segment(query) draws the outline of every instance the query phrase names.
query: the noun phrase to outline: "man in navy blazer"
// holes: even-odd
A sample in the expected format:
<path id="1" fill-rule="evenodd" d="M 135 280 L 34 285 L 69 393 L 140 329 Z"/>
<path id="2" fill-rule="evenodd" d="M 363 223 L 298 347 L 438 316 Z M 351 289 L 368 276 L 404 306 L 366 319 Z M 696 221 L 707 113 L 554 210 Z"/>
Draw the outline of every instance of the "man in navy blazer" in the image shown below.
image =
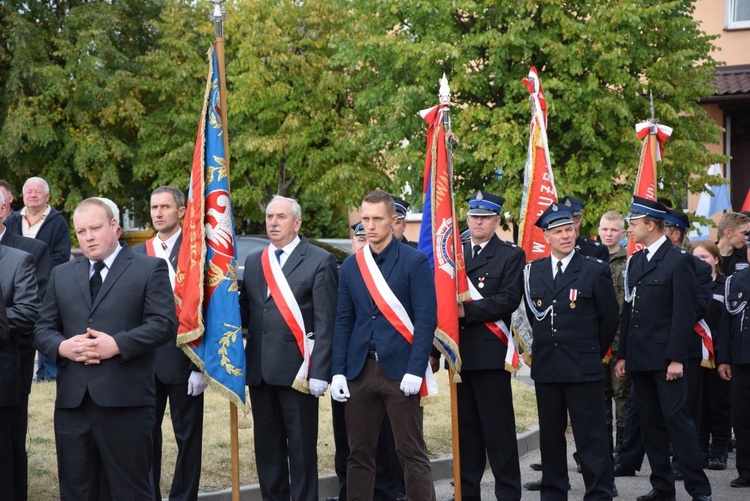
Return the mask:
<path id="1" fill-rule="evenodd" d="M 533 261 L 527 265 L 524 274 L 526 307 L 533 331 L 531 376 L 535 384 L 540 423 L 540 448 L 542 456 L 541 500 L 567 499 L 568 482 L 565 431 L 569 412 L 586 490 L 584 500 L 611 500 L 613 496 L 613 473 L 604 406 L 602 359 L 610 347 L 618 326 L 619 306 L 607 263 L 575 251 L 576 234 L 572 214 L 564 204 L 552 203 L 542 214 L 535 224 L 544 230 L 544 237 L 551 248 L 551 256 Z"/>
<path id="2" fill-rule="evenodd" d="M 426 371 L 436 323 L 436 298 L 433 274 L 425 254 L 393 238 L 392 227 L 398 222 L 393 200 L 388 193 L 376 189 L 365 197 L 361 207 L 361 219 L 370 244 L 343 262 L 341 271 L 334 337 L 331 393 L 333 398 L 346 403 L 347 432 L 350 449 L 347 472 L 347 496 L 367 500 L 373 498 L 377 436 L 386 410 L 392 425 L 398 455 L 404 470 L 407 499 L 430 501 L 435 496 L 430 464 L 423 437 L 423 415 L 419 393 Z M 370 253 L 385 284 L 376 287 L 380 294 L 391 292 L 397 300 L 389 303 L 386 312 L 376 305 L 357 261 L 358 257 L 365 258 L 365 253 Z M 402 307 L 414 326 L 411 344 L 384 315 L 398 306 Z"/>
<path id="3" fill-rule="evenodd" d="M 671 244 L 664 234 L 664 223 L 668 209 L 658 202 L 635 196 L 631 205 L 628 232 L 635 242 L 644 246 L 643 250 L 632 254 L 625 271 L 625 304 L 621 318 L 621 338 L 615 370 L 618 377 L 624 378 L 627 370 L 631 375 L 636 396 L 636 404 L 641 420 L 643 438 L 652 471 L 651 479 L 652 489 L 648 494 L 638 497 L 638 501 L 673 501 L 675 497 L 674 475 L 669 458 L 668 442 L 671 437 L 675 457 L 683 471 L 685 487 L 694 501 L 710 500 L 711 488 L 702 468 L 696 428 L 686 407 L 687 391 L 686 365 L 691 343 L 696 335 L 693 329 L 698 318 L 696 268 L 691 255 Z"/>
<path id="4" fill-rule="evenodd" d="M 84 256 L 54 268 L 34 332 L 34 346 L 57 364 L 58 372 L 54 422 L 61 500 L 106 499 L 153 500 L 151 469 L 153 455 L 152 434 L 155 417 L 154 353 L 156 348 L 174 339 L 177 322 L 166 263 L 162 260 L 135 253 L 126 245 L 119 245 L 120 228 L 109 205 L 99 199 L 91 198 L 80 202 L 73 215 L 75 231 Z"/>

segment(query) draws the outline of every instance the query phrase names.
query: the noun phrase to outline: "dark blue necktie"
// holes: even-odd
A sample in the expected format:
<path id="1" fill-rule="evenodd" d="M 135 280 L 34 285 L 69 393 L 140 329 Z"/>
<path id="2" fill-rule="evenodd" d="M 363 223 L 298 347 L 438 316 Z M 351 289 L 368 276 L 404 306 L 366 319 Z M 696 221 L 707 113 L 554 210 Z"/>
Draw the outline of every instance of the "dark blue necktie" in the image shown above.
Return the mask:
<path id="1" fill-rule="evenodd" d="M 277 249 L 273 252 L 275 252 L 276 258 L 278 263 L 280 264 L 281 255 L 284 253 L 283 249 Z"/>

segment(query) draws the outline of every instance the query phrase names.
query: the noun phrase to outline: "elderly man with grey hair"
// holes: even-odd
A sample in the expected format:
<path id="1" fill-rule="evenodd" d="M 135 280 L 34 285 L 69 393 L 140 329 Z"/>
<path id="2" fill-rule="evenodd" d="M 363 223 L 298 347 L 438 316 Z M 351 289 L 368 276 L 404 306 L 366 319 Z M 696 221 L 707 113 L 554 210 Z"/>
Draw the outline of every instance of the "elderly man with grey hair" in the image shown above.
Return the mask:
<path id="1" fill-rule="evenodd" d="M 253 412 L 256 464 L 263 499 L 273 500 L 318 501 L 317 445 L 319 397 L 325 392 L 330 378 L 332 337 L 336 306 L 338 277 L 336 259 L 326 251 L 308 243 L 306 239 L 298 234 L 302 222 L 301 209 L 296 200 L 276 195 L 266 207 L 266 230 L 271 245 L 248 256 L 245 264 L 244 283 L 240 298 L 243 326 L 247 328 L 247 382 Z"/>

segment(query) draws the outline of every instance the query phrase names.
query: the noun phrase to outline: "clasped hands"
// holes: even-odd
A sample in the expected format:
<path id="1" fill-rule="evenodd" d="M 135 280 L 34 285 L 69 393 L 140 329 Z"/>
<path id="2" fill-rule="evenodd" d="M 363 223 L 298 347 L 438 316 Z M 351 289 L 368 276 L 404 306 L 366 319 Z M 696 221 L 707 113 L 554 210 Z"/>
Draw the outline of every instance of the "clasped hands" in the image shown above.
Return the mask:
<path id="1" fill-rule="evenodd" d="M 86 333 L 73 336 L 60 343 L 58 350 L 59 356 L 88 365 L 98 364 L 103 360 L 109 359 L 121 353 L 114 337 L 106 333 L 88 328 Z"/>

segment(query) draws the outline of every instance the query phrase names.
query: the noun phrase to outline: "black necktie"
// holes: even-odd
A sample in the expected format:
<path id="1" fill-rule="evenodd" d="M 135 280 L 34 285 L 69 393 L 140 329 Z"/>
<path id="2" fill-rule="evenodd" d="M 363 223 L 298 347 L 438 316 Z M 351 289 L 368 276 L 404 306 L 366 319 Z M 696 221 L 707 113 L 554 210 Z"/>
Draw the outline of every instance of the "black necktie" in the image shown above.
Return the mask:
<path id="1" fill-rule="evenodd" d="M 104 269 L 105 265 L 103 261 L 96 261 L 94 264 L 94 272 L 90 279 L 90 288 L 92 303 L 96 298 L 103 283 L 101 272 Z"/>
<path id="2" fill-rule="evenodd" d="M 648 248 L 644 248 L 643 251 L 643 258 L 642 263 L 641 270 L 642 272 L 645 268 L 648 262 L 649 249 Z"/>
<path id="3" fill-rule="evenodd" d="M 277 259 L 277 262 L 280 264 L 281 255 L 284 253 L 283 249 L 277 249 L 274 251 Z"/>
<path id="4" fill-rule="evenodd" d="M 475 259 L 481 250 L 482 249 L 480 245 L 479 246 L 478 244 L 473 246 L 473 259 L 474 257 Z"/>
<path id="5" fill-rule="evenodd" d="M 563 271 L 562 266 L 562 262 L 558 260 L 557 265 L 557 271 L 554 278 L 554 283 L 555 289 L 559 289 L 560 288 L 560 284 L 562 280 Z"/>

